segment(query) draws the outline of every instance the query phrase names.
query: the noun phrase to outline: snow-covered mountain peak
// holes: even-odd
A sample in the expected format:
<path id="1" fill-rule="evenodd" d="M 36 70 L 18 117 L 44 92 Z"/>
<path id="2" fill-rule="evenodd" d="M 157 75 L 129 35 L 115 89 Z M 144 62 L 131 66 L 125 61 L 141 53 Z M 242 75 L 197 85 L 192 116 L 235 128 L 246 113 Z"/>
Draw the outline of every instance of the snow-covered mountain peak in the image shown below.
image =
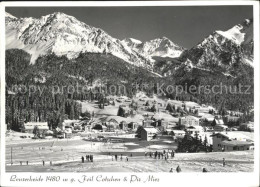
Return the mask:
<path id="1" fill-rule="evenodd" d="M 130 38 L 126 39 L 123 40 L 123 43 L 132 49 L 153 61 L 155 59 L 152 59 L 153 56 L 166 57 L 172 57 L 172 58 L 180 56 L 180 55 L 184 49 L 184 48 L 179 46 L 171 41 L 171 40 L 164 36 L 159 38 L 153 39 L 149 41 L 142 42 L 138 40 Z"/>
<path id="2" fill-rule="evenodd" d="M 223 71 L 221 73 L 234 74 L 235 70 L 241 63 L 252 66 L 253 62 L 253 46 L 253 19 L 246 19 L 241 23 L 234 26 L 226 31 L 216 31 L 214 32 L 204 39 L 197 45 L 186 51 L 181 55 L 180 60 L 184 63 L 187 59 L 191 60 L 193 65 L 197 68 L 201 68 L 214 71 L 217 69 Z"/>
<path id="3" fill-rule="evenodd" d="M 39 57 L 37 56 L 53 53 L 59 56 L 64 55 L 70 58 L 76 58 L 80 52 L 105 53 L 110 53 L 134 65 L 148 67 L 146 66 L 151 66 L 151 61 L 135 51 L 128 47 L 123 45 L 123 43 L 117 39 L 112 37 L 101 29 L 90 26 L 80 21 L 73 17 L 60 12 L 56 12 L 42 17 L 38 19 L 34 18 L 27 18 L 11 19 L 6 21 L 6 49 L 15 48 L 23 49 L 32 55 L 32 63 Z"/>
<path id="4" fill-rule="evenodd" d="M 252 30 L 252 26 L 253 20 L 251 19 L 246 19 L 240 24 L 236 25 L 230 29 L 226 31 L 216 31 L 216 33 L 217 33 L 232 41 L 237 44 L 240 45 L 244 42 L 245 42 L 245 36 L 248 32 L 248 30 Z"/>
<path id="5" fill-rule="evenodd" d="M 173 43 L 170 39 L 164 36 L 157 39 L 159 39 L 159 40 L 172 42 Z"/>
<path id="6" fill-rule="evenodd" d="M 50 15 L 63 16 L 73 17 L 74 16 L 70 16 L 62 12 L 55 12 Z"/>
<path id="7" fill-rule="evenodd" d="M 43 21 L 57 21 L 63 23 L 69 23 L 67 22 L 74 23 L 79 24 L 79 25 L 83 23 L 79 21 L 74 17 L 61 12 L 54 12 L 54 13 L 44 16 L 43 15 L 40 19 Z"/>
<path id="8" fill-rule="evenodd" d="M 141 44 L 142 42 L 139 40 L 133 38 L 129 38 L 130 41 L 137 44 Z"/>
<path id="9" fill-rule="evenodd" d="M 126 38 L 121 41 L 124 45 L 129 47 L 132 48 L 132 49 L 137 47 L 137 46 L 142 44 L 143 43 L 139 40 L 132 38 Z"/>
<path id="10" fill-rule="evenodd" d="M 166 37 L 160 37 L 162 38 L 157 38 L 143 43 L 143 52 L 152 56 L 173 57 L 172 58 L 180 56 L 180 55 L 184 49 L 184 48 L 179 46 Z"/>
<path id="11" fill-rule="evenodd" d="M 164 36 L 162 37 L 153 39 L 149 41 L 146 42 L 151 42 L 149 43 L 153 42 L 157 44 L 158 45 L 162 42 L 167 42 L 174 45 L 177 45 L 175 44 L 168 38 Z"/>

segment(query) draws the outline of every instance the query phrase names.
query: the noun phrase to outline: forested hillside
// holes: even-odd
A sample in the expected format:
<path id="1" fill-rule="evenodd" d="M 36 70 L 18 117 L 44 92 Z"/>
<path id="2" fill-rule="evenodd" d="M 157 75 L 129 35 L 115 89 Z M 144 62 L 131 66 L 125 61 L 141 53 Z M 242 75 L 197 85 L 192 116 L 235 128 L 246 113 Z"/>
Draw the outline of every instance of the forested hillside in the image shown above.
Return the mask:
<path id="1" fill-rule="evenodd" d="M 174 99 L 194 101 L 203 104 L 209 104 L 214 106 L 220 110 L 237 110 L 248 113 L 253 107 L 253 68 L 242 63 L 237 63 L 235 77 L 223 75 L 220 71 L 208 71 L 194 67 L 192 68 L 187 64 L 178 65 L 178 68 L 172 76 L 162 77 L 158 76 L 144 68 L 134 66 L 110 54 L 92 53 L 80 53 L 78 57 L 70 60 L 65 56 L 58 57 L 54 54 L 39 57 L 34 64 L 30 64 L 30 60 L 31 56 L 23 50 L 15 49 L 6 50 L 6 123 L 14 126 L 12 128 L 18 130 L 20 124 L 25 121 L 47 121 L 50 126 L 55 127 L 65 119 L 78 119 L 81 112 L 81 107 L 77 100 L 102 100 L 108 95 L 110 90 L 105 89 L 112 85 L 116 87 L 124 86 L 125 90 L 116 89 L 112 94 L 134 96 L 138 90 L 142 90 L 149 96 L 156 94 L 160 94 L 157 86 L 164 85 L 159 88 L 164 91 L 166 97 Z M 182 86 L 188 88 L 193 85 L 197 87 L 191 91 L 188 89 L 182 93 L 172 92 L 167 92 L 168 85 L 175 86 Z M 232 91 L 225 92 L 226 90 L 220 93 L 220 88 L 214 85 L 223 85 Z M 242 88 L 243 93 L 237 93 L 233 94 L 232 92 L 238 92 L 239 85 L 248 86 Z M 215 86 L 214 92 L 209 92 L 205 89 L 211 89 Z M 135 86 L 140 84 L 140 87 Z"/>
<path id="2" fill-rule="evenodd" d="M 59 57 L 53 54 L 37 58 L 35 65 L 30 64 L 30 55 L 23 50 L 15 49 L 6 50 L 6 123 L 13 125 L 13 129 L 17 130 L 22 122 L 27 121 L 48 121 L 49 126 L 56 127 L 66 118 L 73 119 L 78 119 L 81 112 L 81 107 L 76 100 L 91 100 L 95 99 L 100 100 L 110 93 L 101 93 L 101 86 L 103 91 L 110 85 L 119 86 L 123 85 L 126 89 L 126 93 L 120 92 L 118 88 L 116 94 L 125 94 L 131 97 L 137 90 L 134 84 L 140 84 L 147 83 L 154 84 L 158 78 L 149 71 L 139 67 L 133 66 L 114 56 L 109 54 L 91 53 L 81 53 L 76 59 L 70 60 L 64 56 Z M 144 89 L 147 93 L 152 94 L 154 87 Z M 96 85 L 97 79 L 104 85 Z M 83 86 L 87 90 L 82 90 Z"/>

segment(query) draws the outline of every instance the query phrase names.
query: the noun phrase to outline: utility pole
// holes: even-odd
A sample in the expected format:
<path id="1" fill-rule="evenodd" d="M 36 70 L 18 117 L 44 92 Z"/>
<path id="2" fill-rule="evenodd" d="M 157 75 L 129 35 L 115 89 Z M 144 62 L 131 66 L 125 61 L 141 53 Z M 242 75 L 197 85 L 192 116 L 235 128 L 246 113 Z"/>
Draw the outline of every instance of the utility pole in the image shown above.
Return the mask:
<path id="1" fill-rule="evenodd" d="M 12 146 L 11 149 L 11 166 L 13 164 L 12 159 Z"/>

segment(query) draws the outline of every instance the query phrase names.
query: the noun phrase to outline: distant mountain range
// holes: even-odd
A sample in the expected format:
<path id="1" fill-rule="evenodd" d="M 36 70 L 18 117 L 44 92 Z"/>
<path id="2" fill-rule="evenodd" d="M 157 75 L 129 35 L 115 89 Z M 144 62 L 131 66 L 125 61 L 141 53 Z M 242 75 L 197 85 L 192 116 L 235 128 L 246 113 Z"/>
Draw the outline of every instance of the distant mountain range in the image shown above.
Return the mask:
<path id="1" fill-rule="evenodd" d="M 61 55 L 65 55 L 69 58 L 76 58 L 80 52 L 109 53 L 137 66 L 150 67 L 152 66 L 152 60 L 151 56 L 156 55 L 162 55 L 179 56 L 183 49 L 183 48 L 176 45 L 167 38 L 162 38 L 143 43 L 133 39 L 126 39 L 122 41 L 111 36 L 101 29 L 93 27 L 79 21 L 74 17 L 65 14 L 60 12 L 55 12 L 55 13 L 43 16 L 39 19 L 33 18 L 17 18 L 6 12 L 6 49 L 15 48 L 23 49 L 24 50 L 32 55 L 32 63 L 37 59 L 39 55 L 44 55 L 52 52 L 59 56 Z M 138 46 L 133 47 L 135 42 Z"/>
<path id="2" fill-rule="evenodd" d="M 201 42 L 197 45 L 183 53 L 180 58 L 183 62 L 187 59 L 191 60 L 196 66 L 206 68 L 210 66 L 215 65 L 220 67 L 229 69 L 230 68 L 240 60 L 243 63 L 253 66 L 253 19 L 247 19 L 240 24 L 239 24 L 226 31 L 216 31 L 211 34 L 207 37 Z"/>
<path id="3" fill-rule="evenodd" d="M 157 83 L 163 83 L 161 89 L 165 90 L 165 96 L 174 99 L 190 100 L 211 105 L 217 108 L 225 107 L 229 109 L 248 112 L 252 110 L 254 102 L 254 77 L 253 58 L 254 60 L 253 19 L 247 19 L 226 31 L 214 31 L 208 36 L 190 49 L 186 49 L 176 44 L 167 38 L 163 37 L 147 41 L 142 41 L 132 38 L 121 40 L 112 37 L 103 30 L 88 25 L 64 13 L 57 12 L 37 19 L 33 18 L 17 18 L 6 12 L 6 80 L 7 90 L 11 90 L 13 85 L 38 85 L 42 87 L 63 86 L 67 87 L 78 84 L 96 90 L 99 86 L 98 82 L 116 86 L 124 85 L 128 96 L 132 98 L 140 88 L 133 85 L 150 85 L 141 90 L 149 96 L 157 93 Z M 240 84 L 250 86 L 248 94 L 217 93 L 223 88 L 219 88 L 214 92 L 204 92 L 200 90 L 200 86 L 206 85 L 212 88 L 222 84 L 238 88 Z M 166 92 L 167 85 L 181 85 L 185 87 L 195 86 L 197 92 L 182 93 L 178 95 L 176 91 L 172 93 Z M 73 94 L 61 95 L 65 99 L 81 100 L 100 97 L 98 91 L 95 95 L 91 94 Z M 40 102 L 45 104 L 45 97 L 39 97 Z M 65 111 L 57 111 L 58 115 Z M 33 103 L 28 108 L 33 108 Z M 50 93 L 46 93 L 48 99 Z M 15 112 L 10 110 L 10 114 Z"/>
<path id="4" fill-rule="evenodd" d="M 152 57 L 156 56 L 163 57 L 173 57 L 171 58 L 179 57 L 181 53 L 186 49 L 172 42 L 172 41 L 165 37 L 161 37 L 163 38 L 159 38 L 144 42 L 131 38 L 127 39 L 124 39 L 122 42 L 135 51 L 139 53 L 152 61 L 153 61 Z"/>
<path id="5" fill-rule="evenodd" d="M 154 67 L 154 69 L 157 69 L 159 73 L 164 74 L 170 76 L 180 68 L 187 65 L 187 69 L 195 68 L 206 71 L 216 71 L 220 72 L 224 75 L 231 76 L 235 76 L 239 73 L 238 69 L 242 65 L 248 66 L 253 68 L 254 66 L 253 62 L 254 56 L 253 23 L 253 19 L 246 19 L 240 24 L 236 25 L 230 29 L 226 31 L 216 31 L 211 34 L 195 46 L 190 49 L 185 50 L 181 53 L 179 57 L 175 58 L 165 58 L 159 57 L 155 58 L 157 62 Z"/>
<path id="6" fill-rule="evenodd" d="M 17 18 L 6 12 L 6 49 L 10 49 L 15 48 L 22 49 L 32 55 L 31 64 L 40 56 L 53 53 L 58 56 L 65 55 L 71 59 L 75 58 L 81 53 L 87 52 L 92 53 L 101 53 L 113 55 L 133 65 L 147 68 L 151 70 L 158 69 L 158 63 L 164 63 L 164 65 L 160 64 L 159 73 L 165 73 L 170 75 L 172 70 L 175 70 L 184 65 L 189 65 L 189 68 L 199 68 L 209 70 L 217 69 L 221 71 L 225 74 L 232 74 L 233 68 L 238 63 L 243 63 L 253 67 L 253 19 L 248 19 L 226 31 L 215 31 L 195 46 L 190 49 L 186 49 L 176 44 L 167 38 L 163 37 L 144 42 L 132 38 L 128 38 L 121 41 L 112 37 L 107 33 L 101 29 L 93 27 L 79 21 L 75 17 L 59 12 L 43 16 L 39 19 L 33 18 Z"/>

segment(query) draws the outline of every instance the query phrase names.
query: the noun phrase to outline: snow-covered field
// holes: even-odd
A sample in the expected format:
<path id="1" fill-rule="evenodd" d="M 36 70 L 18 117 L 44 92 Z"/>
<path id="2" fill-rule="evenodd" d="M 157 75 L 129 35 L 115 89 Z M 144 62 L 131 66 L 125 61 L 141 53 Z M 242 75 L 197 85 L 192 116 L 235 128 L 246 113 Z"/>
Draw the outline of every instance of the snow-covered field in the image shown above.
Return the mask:
<path id="1" fill-rule="evenodd" d="M 253 151 L 228 152 L 218 153 L 177 153 L 175 158 L 166 160 L 150 158 L 144 156 L 145 152 L 156 151 L 162 152 L 164 150 L 175 150 L 177 147 L 177 143 L 174 143 L 172 138 L 164 136 L 152 141 L 139 141 L 134 134 L 104 132 L 100 133 L 89 132 L 79 133 L 77 138 L 67 139 L 30 139 L 34 135 L 24 133 L 14 132 L 6 133 L 6 169 L 8 172 L 13 171 L 35 171 L 39 171 L 83 172 L 95 172 L 97 171 L 104 172 L 168 172 L 171 168 L 175 169 L 179 164 L 184 172 L 201 172 L 203 167 L 207 168 L 210 172 L 248 172 L 253 171 L 254 159 Z M 108 121 L 111 117 L 116 118 L 122 118 L 126 121 L 132 121 L 139 122 L 143 120 L 142 114 L 149 113 L 154 114 L 142 108 L 147 101 L 151 102 L 150 107 L 154 100 L 165 106 L 168 101 L 177 105 L 182 105 L 182 101 L 169 100 L 155 97 L 149 98 L 144 94 L 138 93 L 135 98 L 139 107 L 135 116 L 124 118 L 117 115 L 119 105 L 123 104 L 127 107 L 130 103 L 128 98 L 123 98 L 120 102 L 116 101 L 121 98 L 115 97 L 115 107 L 111 105 L 105 107 L 105 109 L 100 109 L 96 103 L 86 101 L 81 103 L 83 107 L 82 112 L 86 111 L 95 113 L 95 120 Z M 87 136 L 96 137 L 101 135 L 114 140 L 114 143 L 108 143 L 88 140 Z M 163 118 L 169 121 L 175 121 L 175 118 L 164 112 L 155 113 L 155 118 Z M 94 163 L 81 163 L 81 157 L 89 154 L 94 155 Z M 123 154 L 123 161 L 112 161 L 111 155 L 119 154 Z M 199 104 L 192 102 L 185 103 L 190 106 L 197 106 Z M 226 167 L 222 167 L 222 159 L 226 158 Z M 42 166 L 42 161 L 45 161 L 45 166 Z M 126 155 L 130 159 L 126 162 Z M 11 158 L 14 164 L 11 167 Z M 21 138 L 21 136 L 26 136 L 29 138 Z M 29 163 L 28 167 L 26 164 L 27 160 Z M 51 160 L 52 166 L 49 165 Z"/>
<path id="2" fill-rule="evenodd" d="M 179 164 L 183 172 L 201 172 L 203 167 L 205 167 L 212 172 L 249 172 L 253 171 L 254 160 L 253 157 L 253 151 L 227 152 L 211 153 L 176 153 L 175 158 L 166 160 L 162 159 L 156 159 L 143 156 L 145 152 L 154 151 L 172 150 L 176 149 L 176 144 L 162 140 L 158 140 L 150 142 L 142 141 L 138 141 L 132 142 L 131 140 L 121 143 L 115 143 L 91 142 L 80 139 L 76 140 L 58 140 L 29 140 L 22 142 L 18 140 L 16 144 L 14 139 L 11 143 L 7 143 L 6 148 L 6 168 L 7 172 L 15 171 L 20 172 L 76 172 L 160 172 L 168 172 L 171 167 L 175 169 Z M 88 154 L 94 155 L 94 162 L 81 163 L 81 156 L 85 156 Z M 118 161 L 112 160 L 112 155 L 116 154 L 119 155 L 123 154 L 123 160 L 118 159 Z M 222 159 L 226 158 L 226 167 L 222 167 Z M 11 166 L 11 146 L 12 148 L 12 156 L 13 166 Z M 43 159 L 45 162 L 45 166 L 42 166 Z M 126 162 L 126 155 L 130 159 Z M 25 165 L 28 160 L 29 166 Z M 50 166 L 50 161 L 52 161 L 52 166 Z M 22 161 L 22 166 L 20 165 L 20 161 Z"/>

